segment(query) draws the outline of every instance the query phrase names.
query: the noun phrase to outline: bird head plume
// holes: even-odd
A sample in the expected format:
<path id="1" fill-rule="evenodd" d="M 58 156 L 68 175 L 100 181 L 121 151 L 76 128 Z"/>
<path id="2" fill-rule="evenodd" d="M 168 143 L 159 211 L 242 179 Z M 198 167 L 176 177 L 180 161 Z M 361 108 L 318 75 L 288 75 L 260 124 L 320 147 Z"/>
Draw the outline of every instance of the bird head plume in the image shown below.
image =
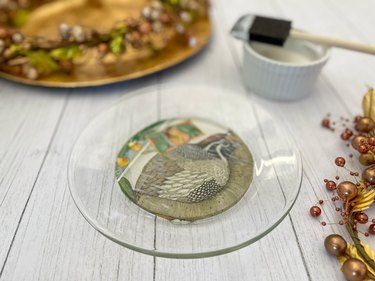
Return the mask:
<path id="1" fill-rule="evenodd" d="M 224 134 L 221 133 L 219 134 L 212 135 L 200 142 L 199 144 L 203 149 L 216 157 L 220 158 L 225 157 L 223 158 L 228 158 L 238 145 L 232 141 L 228 138 L 229 134 L 230 133 Z"/>

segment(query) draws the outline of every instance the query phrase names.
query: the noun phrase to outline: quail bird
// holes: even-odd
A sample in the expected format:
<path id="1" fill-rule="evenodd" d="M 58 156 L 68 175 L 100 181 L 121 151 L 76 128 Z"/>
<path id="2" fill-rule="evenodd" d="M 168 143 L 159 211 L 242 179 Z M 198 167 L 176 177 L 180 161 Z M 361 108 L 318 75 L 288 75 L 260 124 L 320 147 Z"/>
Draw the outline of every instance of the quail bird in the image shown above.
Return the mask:
<path id="1" fill-rule="evenodd" d="M 144 167 L 136 183 L 135 190 L 138 194 L 145 194 L 175 201 L 193 203 L 202 201 L 211 197 L 218 193 L 226 184 L 230 175 L 230 171 L 227 159 L 234 150 L 237 145 L 229 140 L 226 134 L 215 134 L 196 144 L 184 144 L 171 151 L 166 152 L 155 155 Z"/>

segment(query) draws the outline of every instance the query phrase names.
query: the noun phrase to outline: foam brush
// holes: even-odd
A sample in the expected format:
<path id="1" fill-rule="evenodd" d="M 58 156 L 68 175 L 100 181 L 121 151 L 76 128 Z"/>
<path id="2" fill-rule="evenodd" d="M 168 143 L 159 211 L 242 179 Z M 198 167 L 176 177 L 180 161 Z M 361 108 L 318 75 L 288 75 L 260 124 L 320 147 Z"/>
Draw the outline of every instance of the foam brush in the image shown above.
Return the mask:
<path id="1" fill-rule="evenodd" d="M 293 28 L 291 21 L 287 20 L 267 17 L 248 14 L 243 16 L 236 22 L 231 31 L 232 36 L 243 41 L 256 41 L 276 45 L 283 46 L 284 42 L 289 38 L 304 40 L 332 47 L 335 47 L 352 50 L 370 54 L 375 54 L 375 46 L 373 46 L 361 43 L 333 37 L 316 34 Z"/>

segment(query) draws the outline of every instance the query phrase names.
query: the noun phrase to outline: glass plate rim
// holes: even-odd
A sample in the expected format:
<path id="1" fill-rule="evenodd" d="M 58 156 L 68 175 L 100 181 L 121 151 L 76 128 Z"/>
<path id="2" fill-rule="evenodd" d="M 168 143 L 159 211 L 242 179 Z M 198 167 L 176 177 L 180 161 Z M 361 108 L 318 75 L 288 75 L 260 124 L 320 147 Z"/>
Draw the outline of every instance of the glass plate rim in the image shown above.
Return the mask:
<path id="1" fill-rule="evenodd" d="M 94 124 L 95 121 L 117 106 L 123 101 L 134 97 L 141 94 L 147 94 L 156 89 L 157 91 L 165 87 L 170 90 L 171 89 L 181 88 L 183 86 L 175 83 L 167 83 L 157 86 L 153 85 L 140 88 L 128 93 L 126 93 L 112 104 L 101 111 L 91 120 L 86 123 L 76 139 L 75 140 L 69 156 L 68 167 L 67 171 L 68 185 L 69 190 L 74 203 L 81 214 L 90 225 L 97 231 L 105 237 L 114 242 L 124 247 L 140 253 L 146 254 L 152 256 L 164 258 L 183 259 L 195 259 L 213 257 L 229 253 L 243 248 L 250 245 L 264 237 L 276 228 L 285 218 L 290 212 L 299 196 L 301 189 L 303 177 L 303 163 L 300 151 L 296 148 L 292 149 L 299 167 L 298 172 L 298 186 L 292 194 L 292 200 L 286 201 L 285 205 L 289 205 L 284 211 L 282 215 L 267 226 L 262 228 L 257 235 L 253 236 L 252 238 L 237 245 L 228 246 L 218 250 L 206 251 L 190 253 L 183 253 L 169 252 L 157 250 L 151 250 L 136 246 L 125 242 L 111 234 L 111 232 L 102 227 L 91 218 L 90 215 L 85 213 L 84 210 L 83 204 L 74 190 L 71 180 L 73 165 L 74 153 L 76 149 L 76 145 L 89 127 Z M 218 87 L 196 84 L 191 88 L 199 88 L 214 89 Z M 223 91 L 234 91 L 226 87 L 219 87 Z M 296 143 L 293 137 L 289 137 L 289 142 L 292 144 Z M 273 119 L 272 116 L 266 109 L 260 108 L 264 111 Z M 237 95 L 237 98 L 241 98 L 248 101 L 245 97 Z"/>

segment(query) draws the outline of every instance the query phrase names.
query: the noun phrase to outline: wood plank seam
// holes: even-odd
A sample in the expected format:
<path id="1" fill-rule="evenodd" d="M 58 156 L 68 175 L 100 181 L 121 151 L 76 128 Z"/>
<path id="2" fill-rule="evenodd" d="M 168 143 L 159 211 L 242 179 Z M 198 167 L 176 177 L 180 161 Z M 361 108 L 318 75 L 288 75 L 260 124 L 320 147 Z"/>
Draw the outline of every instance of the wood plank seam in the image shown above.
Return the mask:
<path id="1" fill-rule="evenodd" d="M 45 162 L 50 150 L 52 144 L 63 116 L 68 102 L 69 96 L 66 96 L 64 102 L 63 106 L 59 115 L 55 128 L 54 127 L 53 133 L 49 142 L 47 148 L 35 179 L 24 207 L 22 211 L 21 215 L 18 221 L 16 229 L 11 242 L 8 249 L 5 259 L 0 272 L 0 281 L 4 270 L 10 253 L 14 242 L 17 235 L 18 230 L 23 218 L 23 216 L 25 212 L 34 189 L 39 178 L 40 174 Z"/>
<path id="2" fill-rule="evenodd" d="M 67 185 L 66 183 L 65 188 L 63 195 L 63 198 L 65 198 L 67 190 L 69 193 L 68 188 L 68 183 Z M 59 245 L 61 245 L 62 244 L 63 236 L 61 236 L 59 241 Z M 59 255 L 61 250 L 61 247 L 59 247 L 58 250 L 57 255 Z M 53 276 L 53 280 L 55 280 L 56 276 L 56 271 L 55 271 Z M 65 228 L 65 224 L 66 220 L 65 218 L 63 221 L 63 225 L 64 227 L 62 228 Z M 40 268 L 39 275 L 41 270 Z M 61 213 L 61 208 L 60 211 Z M 66 218 L 66 213 L 65 216 Z M 69 195 L 70 197 L 70 194 Z"/>
<path id="3" fill-rule="evenodd" d="M 303 254 L 302 248 L 295 228 L 294 223 L 292 219 L 290 214 L 288 214 L 288 217 L 290 221 L 293 231 L 293 233 L 295 237 L 299 251 L 301 255 L 302 260 L 304 268 L 305 268 L 307 276 L 309 281 L 312 281 L 312 278 L 309 270 L 307 264 L 307 262 L 304 255 Z"/>
<path id="4" fill-rule="evenodd" d="M 1 208 L 5 200 L 12 185 L 14 180 L 16 179 L 16 174 L 15 174 L 12 179 L 4 195 L 3 199 L 0 204 L 0 208 Z M 11 143 L 14 142 L 25 123 L 26 121 L 26 117 L 20 124 L 17 128 L 17 130 L 13 137 L 11 141 Z M 8 166 L 8 169 L 4 176 L 0 181 L 0 185 L 1 187 L 3 183 L 6 178 L 6 176 L 11 168 L 11 166 L 10 165 L 6 165 Z M 0 164 L 2 163 L 3 159 L 6 159 L 7 153 L 11 152 L 8 149 L 2 157 L 1 156 Z"/>
<path id="5" fill-rule="evenodd" d="M 307 266 L 306 260 L 303 254 L 302 250 L 294 224 L 294 222 L 290 214 L 288 214 L 289 219 L 292 227 L 294 236 L 298 247 L 300 256 L 301 256 L 304 268 L 309 281 L 313 280 L 312 279 L 311 275 Z M 244 82 L 244 77 L 243 77 L 241 69 L 242 69 L 242 65 L 240 63 L 236 50 L 234 50 L 233 43 L 232 43 L 228 40 L 226 40 L 229 49 L 233 59 L 238 74 L 241 78 L 242 82 Z M 258 119 L 256 107 L 257 106 L 253 105 L 255 114 L 257 119 Z M 262 128 L 260 128 L 262 138 L 263 138 L 265 142 L 265 139 Z M 225 15 L 222 15 L 222 19 L 226 22 L 226 18 Z M 267 144 L 266 143 L 266 147 L 269 153 L 269 149 Z M 302 155 L 301 157 L 301 162 L 302 160 Z M 283 191 L 283 195 L 285 196 L 284 193 Z"/>

